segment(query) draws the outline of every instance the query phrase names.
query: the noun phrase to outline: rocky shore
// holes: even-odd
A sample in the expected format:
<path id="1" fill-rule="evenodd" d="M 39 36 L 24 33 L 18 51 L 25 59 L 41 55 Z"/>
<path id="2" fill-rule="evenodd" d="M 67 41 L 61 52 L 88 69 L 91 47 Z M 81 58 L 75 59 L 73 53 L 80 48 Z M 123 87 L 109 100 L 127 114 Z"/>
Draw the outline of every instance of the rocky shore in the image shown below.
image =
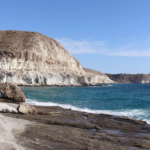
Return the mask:
<path id="1" fill-rule="evenodd" d="M 150 149 L 150 125 L 143 121 L 132 119 L 125 117 L 117 116 L 102 114 L 95 114 L 87 113 L 83 112 L 73 111 L 69 109 L 64 109 L 60 107 L 55 107 L 33 106 L 40 112 L 46 112 L 36 115 L 27 115 L 15 113 L 0 113 L 0 131 L 1 133 L 0 138 L 1 150 L 64 150 L 125 150 L 130 149 L 141 150 L 145 150 Z M 0 98 L 0 107 L 2 104 L 9 105 L 15 107 L 20 104 L 14 104 L 13 101 L 8 100 Z"/>
<path id="2" fill-rule="evenodd" d="M 126 150 L 130 149 L 141 150 L 146 150 L 150 149 L 150 125 L 143 121 L 130 118 L 123 116 L 117 116 L 105 114 L 95 114 L 84 112 L 74 111 L 70 109 L 65 109 L 60 107 L 32 106 L 25 103 L 26 98 L 24 94 L 18 86 L 9 82 L 5 82 L 0 84 L 0 92 L 3 97 L 4 98 L 0 98 L 0 150 Z"/>

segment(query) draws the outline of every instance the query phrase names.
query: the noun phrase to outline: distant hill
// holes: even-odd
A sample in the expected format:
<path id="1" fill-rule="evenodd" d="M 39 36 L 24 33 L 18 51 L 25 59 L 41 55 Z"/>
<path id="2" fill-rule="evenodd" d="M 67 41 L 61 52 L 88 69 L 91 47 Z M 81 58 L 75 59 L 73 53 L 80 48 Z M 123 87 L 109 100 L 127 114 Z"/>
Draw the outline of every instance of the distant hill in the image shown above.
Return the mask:
<path id="1" fill-rule="evenodd" d="M 142 83 L 143 84 L 150 83 L 150 74 L 106 74 L 109 78 L 116 82 L 121 83 Z"/>

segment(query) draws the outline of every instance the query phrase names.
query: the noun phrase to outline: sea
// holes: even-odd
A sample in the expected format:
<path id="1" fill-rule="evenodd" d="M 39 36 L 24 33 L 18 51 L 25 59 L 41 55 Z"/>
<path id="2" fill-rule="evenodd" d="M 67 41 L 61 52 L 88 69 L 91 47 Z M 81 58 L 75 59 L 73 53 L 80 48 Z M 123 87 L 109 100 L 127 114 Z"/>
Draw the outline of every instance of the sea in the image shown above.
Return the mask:
<path id="1" fill-rule="evenodd" d="M 23 92 L 24 92 L 26 97 L 26 101 L 28 104 L 44 106 L 59 106 L 68 109 L 76 110 L 77 111 L 81 111 L 98 114 L 109 114 L 113 115 L 126 116 L 132 118 L 134 118 L 145 121 L 150 124 L 150 84 L 109 84 L 106 86 L 102 86 L 80 87 L 34 87 L 22 86 L 20 87 Z"/>

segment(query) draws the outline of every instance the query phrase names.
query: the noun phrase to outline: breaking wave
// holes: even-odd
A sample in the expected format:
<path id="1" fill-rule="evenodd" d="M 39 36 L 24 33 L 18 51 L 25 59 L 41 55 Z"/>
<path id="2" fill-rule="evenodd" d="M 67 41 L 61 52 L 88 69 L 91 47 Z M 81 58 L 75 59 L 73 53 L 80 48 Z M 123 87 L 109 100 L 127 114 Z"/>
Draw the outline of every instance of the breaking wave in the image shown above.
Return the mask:
<path id="1" fill-rule="evenodd" d="M 150 110 L 138 109 L 128 109 L 112 110 L 94 110 L 86 108 L 81 108 L 73 106 L 69 104 L 62 104 L 50 102 L 41 102 L 31 99 L 26 99 L 26 103 L 31 104 L 29 105 L 45 106 L 57 106 L 67 109 L 71 109 L 71 110 L 84 112 L 98 114 L 107 114 L 120 116 L 124 116 L 132 118 L 136 118 L 136 119 L 145 121 L 150 124 Z"/>

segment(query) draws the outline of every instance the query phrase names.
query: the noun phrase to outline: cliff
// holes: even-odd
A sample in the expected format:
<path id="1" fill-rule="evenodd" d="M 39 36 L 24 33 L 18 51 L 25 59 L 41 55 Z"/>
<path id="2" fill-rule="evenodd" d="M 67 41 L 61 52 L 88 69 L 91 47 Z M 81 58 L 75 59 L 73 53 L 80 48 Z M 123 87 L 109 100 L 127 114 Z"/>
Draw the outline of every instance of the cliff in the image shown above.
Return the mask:
<path id="1" fill-rule="evenodd" d="M 109 78 L 116 82 L 121 83 L 139 83 L 146 84 L 150 83 L 150 75 L 148 74 L 106 74 Z"/>
<path id="2" fill-rule="evenodd" d="M 99 74 L 82 68 L 80 63 L 66 50 L 57 41 L 53 39 L 36 32 L 12 31 L 0 31 L 0 83 L 7 82 L 12 82 L 18 85 L 37 85 L 35 86 L 44 85 L 51 85 L 68 86 L 95 85 L 99 83 L 112 83 L 114 82 L 107 77 L 108 76 L 101 73 Z"/>

